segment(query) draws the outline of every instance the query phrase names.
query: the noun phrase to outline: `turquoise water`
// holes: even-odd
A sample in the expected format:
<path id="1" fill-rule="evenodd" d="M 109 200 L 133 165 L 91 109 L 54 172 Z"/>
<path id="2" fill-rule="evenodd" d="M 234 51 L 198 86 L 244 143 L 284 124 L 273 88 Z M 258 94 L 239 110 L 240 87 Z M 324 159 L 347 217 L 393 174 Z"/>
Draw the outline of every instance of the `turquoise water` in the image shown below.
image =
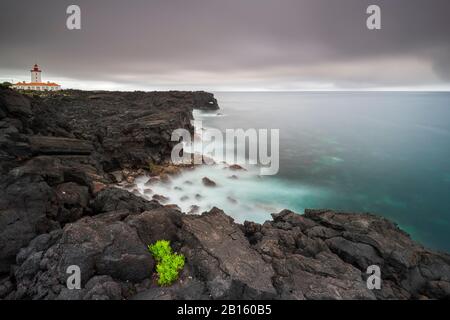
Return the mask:
<path id="1" fill-rule="evenodd" d="M 262 222 L 270 217 L 269 213 L 286 207 L 301 213 L 306 208 L 330 208 L 339 210 L 376 213 L 396 222 L 415 239 L 428 247 L 450 252 L 450 93 L 385 93 L 381 92 L 359 93 L 220 93 L 215 94 L 221 108 L 220 115 L 196 113 L 196 119 L 203 120 L 203 127 L 213 127 L 222 130 L 233 128 L 272 128 L 280 130 L 280 169 L 278 175 L 259 177 L 251 168 L 245 172 L 239 172 L 239 180 L 229 179 L 231 173 L 221 164 L 188 172 L 177 178 L 170 185 L 158 186 L 156 191 L 170 195 L 171 201 L 178 204 L 185 210 L 198 201 L 194 201 L 194 194 L 202 194 L 201 209 L 207 209 L 215 205 L 222 208 L 239 221 L 250 220 Z M 217 188 L 204 188 L 200 182 L 202 176 L 207 176 L 217 182 Z M 185 187 L 177 193 L 172 191 L 176 185 Z"/>

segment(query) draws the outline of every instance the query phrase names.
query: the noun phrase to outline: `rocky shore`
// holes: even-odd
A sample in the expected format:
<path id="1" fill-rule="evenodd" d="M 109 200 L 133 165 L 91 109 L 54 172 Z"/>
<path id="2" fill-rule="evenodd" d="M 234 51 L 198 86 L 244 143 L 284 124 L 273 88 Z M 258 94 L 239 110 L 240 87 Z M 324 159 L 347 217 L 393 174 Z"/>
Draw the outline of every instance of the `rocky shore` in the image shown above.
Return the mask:
<path id="1" fill-rule="evenodd" d="M 159 168 L 169 156 L 174 142 L 170 141 L 171 131 L 177 128 L 191 129 L 192 109 L 217 110 L 218 105 L 212 94 L 200 92 L 92 92 L 69 90 L 53 93 L 25 95 L 8 89 L 0 90 L 0 299 L 437 299 L 450 298 L 450 255 L 423 248 L 391 222 L 381 217 L 362 213 L 337 213 L 330 210 L 307 210 L 301 215 L 286 210 L 273 215 L 273 220 L 260 224 L 249 222 L 238 224 L 218 208 L 199 215 L 186 214 L 169 205 L 165 206 L 154 200 L 148 201 L 114 185 L 128 178 L 126 173 Z M 161 239 L 170 240 L 174 250 L 185 254 L 186 264 L 179 279 L 171 287 L 159 287 L 156 282 L 153 257 L 147 252 L 147 245 Z M 66 289 L 67 268 L 70 264 L 81 267 L 82 290 Z M 380 265 L 382 281 L 381 290 L 368 290 L 366 268 L 371 265 Z"/>

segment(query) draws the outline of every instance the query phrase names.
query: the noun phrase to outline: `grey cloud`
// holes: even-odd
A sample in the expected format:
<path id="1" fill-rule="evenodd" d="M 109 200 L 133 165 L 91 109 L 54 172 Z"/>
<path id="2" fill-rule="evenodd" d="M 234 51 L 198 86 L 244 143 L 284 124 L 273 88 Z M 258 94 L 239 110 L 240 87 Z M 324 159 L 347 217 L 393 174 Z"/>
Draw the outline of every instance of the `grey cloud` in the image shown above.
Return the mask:
<path id="1" fill-rule="evenodd" d="M 450 1 L 446 0 L 228 0 L 133 0 L 129 1 L 105 0 L 51 1 L 45 0 L 28 4 L 20 1 L 1 1 L 0 6 L 0 74 L 16 74 L 26 71 L 31 63 L 38 62 L 46 68 L 51 76 L 81 80 L 110 81 L 139 86 L 159 85 L 169 87 L 206 85 L 216 88 L 238 84 L 243 87 L 280 88 L 301 88 L 301 82 L 330 83 L 342 88 L 428 85 L 448 85 L 450 78 L 450 18 Z M 70 31 L 65 28 L 65 10 L 72 2 L 81 6 L 83 19 L 81 31 Z M 365 10 L 369 4 L 378 4 L 382 9 L 382 30 L 373 32 L 365 29 Z"/>

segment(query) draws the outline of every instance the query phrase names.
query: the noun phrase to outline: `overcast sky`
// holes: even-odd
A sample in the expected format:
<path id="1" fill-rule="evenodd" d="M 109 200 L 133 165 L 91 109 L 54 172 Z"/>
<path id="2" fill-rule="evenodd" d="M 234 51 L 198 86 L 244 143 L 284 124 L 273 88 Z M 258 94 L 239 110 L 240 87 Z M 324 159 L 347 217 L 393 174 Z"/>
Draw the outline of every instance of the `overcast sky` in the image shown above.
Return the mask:
<path id="1" fill-rule="evenodd" d="M 450 90 L 450 0 L 126 0 L 84 0 L 32 1 L 0 0 L 0 80 L 29 80 L 29 70 L 36 61 L 43 69 L 43 80 L 57 81 L 67 88 L 141 90 L 168 89 L 243 90 L 348 90 L 385 89 Z M 71 4 L 78 4 L 82 11 L 82 30 L 72 32 L 66 28 L 66 7 Z M 378 4 L 381 8 L 382 30 L 373 31 L 366 29 L 366 9 L 369 4 Z"/>

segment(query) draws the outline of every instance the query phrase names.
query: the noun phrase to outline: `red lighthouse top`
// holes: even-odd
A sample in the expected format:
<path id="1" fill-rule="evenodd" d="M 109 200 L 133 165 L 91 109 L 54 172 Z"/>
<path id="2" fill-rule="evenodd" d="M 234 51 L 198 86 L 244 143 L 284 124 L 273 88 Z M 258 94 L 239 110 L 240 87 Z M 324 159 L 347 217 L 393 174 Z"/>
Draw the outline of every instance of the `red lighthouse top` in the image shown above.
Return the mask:
<path id="1" fill-rule="evenodd" d="M 41 70 L 40 70 L 38 65 L 36 64 L 32 67 L 34 68 L 30 71 L 39 72 L 41 72 Z"/>

